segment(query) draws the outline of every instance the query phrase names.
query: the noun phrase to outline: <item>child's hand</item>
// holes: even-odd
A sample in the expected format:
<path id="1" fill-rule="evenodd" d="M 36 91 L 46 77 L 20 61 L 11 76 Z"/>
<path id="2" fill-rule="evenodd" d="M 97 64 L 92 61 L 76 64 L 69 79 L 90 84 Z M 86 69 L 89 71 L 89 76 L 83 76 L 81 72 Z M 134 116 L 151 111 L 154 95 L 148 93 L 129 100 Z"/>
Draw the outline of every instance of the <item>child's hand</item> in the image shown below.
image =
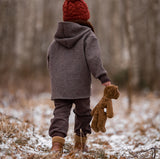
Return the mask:
<path id="1" fill-rule="evenodd" d="M 102 84 L 107 87 L 107 86 L 111 85 L 111 82 L 109 81 Z"/>

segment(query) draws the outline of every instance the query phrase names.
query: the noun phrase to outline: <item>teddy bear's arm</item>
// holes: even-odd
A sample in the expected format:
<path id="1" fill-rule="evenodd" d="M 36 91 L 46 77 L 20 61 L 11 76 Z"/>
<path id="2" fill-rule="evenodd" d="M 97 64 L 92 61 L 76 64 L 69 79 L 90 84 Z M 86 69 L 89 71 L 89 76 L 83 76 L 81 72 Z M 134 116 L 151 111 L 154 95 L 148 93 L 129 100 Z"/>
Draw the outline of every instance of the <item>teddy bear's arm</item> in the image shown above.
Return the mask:
<path id="1" fill-rule="evenodd" d="M 91 114 L 93 118 L 92 120 L 91 127 L 95 132 L 98 132 L 99 130 L 97 126 L 98 122 L 98 119 L 99 115 L 97 110 L 97 106 L 92 110 Z"/>
<path id="2" fill-rule="evenodd" d="M 93 116 L 97 108 L 97 104 L 91 112 L 92 117 Z"/>

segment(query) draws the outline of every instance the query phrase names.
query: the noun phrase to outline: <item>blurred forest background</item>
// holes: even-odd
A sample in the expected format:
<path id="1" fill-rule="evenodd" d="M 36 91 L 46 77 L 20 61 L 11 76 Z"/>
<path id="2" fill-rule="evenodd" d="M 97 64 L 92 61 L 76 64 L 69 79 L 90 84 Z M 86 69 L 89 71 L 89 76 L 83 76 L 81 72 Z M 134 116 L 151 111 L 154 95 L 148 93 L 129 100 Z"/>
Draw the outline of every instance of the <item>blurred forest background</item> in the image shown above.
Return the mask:
<path id="1" fill-rule="evenodd" d="M 146 159 L 160 159 L 160 74 L 160 0 L 84 0 L 87 2 L 91 16 L 90 21 L 93 25 L 101 46 L 103 63 L 113 83 L 119 85 L 121 94 L 119 99 L 113 102 L 113 108 L 115 116 L 113 119 L 107 119 L 106 125 L 107 133 L 92 133 L 88 139 L 89 153 L 85 154 L 80 153 L 80 158 L 83 154 L 85 158 L 105 158 L 116 159 L 121 158 L 125 159 L 129 158 Z M 39 158 L 48 159 L 53 158 L 52 153 L 50 151 L 52 141 L 48 135 L 48 130 L 54 107 L 54 103 L 50 99 L 50 81 L 47 66 L 47 49 L 54 36 L 57 29 L 58 22 L 62 21 L 62 7 L 64 0 L 0 0 L 0 158 L 4 159 L 8 158 L 22 158 L 35 159 Z M 66 159 L 71 158 L 79 158 L 73 151 L 73 140 L 74 114 L 71 110 L 70 122 L 70 126 L 66 143 L 64 147 Z M 91 110 L 98 102 L 102 96 L 104 86 L 97 80 L 93 79 L 91 102 Z"/>
<path id="2" fill-rule="evenodd" d="M 95 32 L 100 41 L 102 52 L 102 57 L 105 67 L 108 71 L 113 82 L 117 84 L 122 88 L 128 88 L 132 90 L 141 90 L 145 89 L 153 91 L 160 91 L 160 10 L 160 0 L 86 0 L 90 11 L 91 16 L 90 20 L 95 29 Z M 46 57 L 47 49 L 54 36 L 56 31 L 58 22 L 62 21 L 62 10 L 63 0 L 0 0 L 0 76 L 1 74 L 0 82 L 0 86 L 3 87 L 7 85 L 20 84 L 25 85 L 29 82 L 24 81 L 24 79 L 32 79 L 37 83 L 42 79 L 48 80 L 49 77 L 46 65 Z M 40 89 L 44 83 L 39 83 Z M 35 89 L 34 87 L 30 87 L 30 89 Z M 33 82 L 32 80 L 27 80 Z"/>

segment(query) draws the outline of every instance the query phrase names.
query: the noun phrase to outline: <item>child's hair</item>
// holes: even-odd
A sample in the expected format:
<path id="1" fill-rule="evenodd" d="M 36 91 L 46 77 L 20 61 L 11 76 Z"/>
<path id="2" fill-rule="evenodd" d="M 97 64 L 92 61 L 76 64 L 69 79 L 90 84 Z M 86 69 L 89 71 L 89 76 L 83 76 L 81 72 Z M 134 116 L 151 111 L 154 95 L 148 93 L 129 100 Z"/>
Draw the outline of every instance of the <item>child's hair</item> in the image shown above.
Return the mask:
<path id="1" fill-rule="evenodd" d="M 94 28 L 92 24 L 88 21 L 80 20 L 73 20 L 71 21 L 79 24 L 83 26 L 87 26 L 87 27 L 91 28 L 91 29 L 94 33 Z"/>

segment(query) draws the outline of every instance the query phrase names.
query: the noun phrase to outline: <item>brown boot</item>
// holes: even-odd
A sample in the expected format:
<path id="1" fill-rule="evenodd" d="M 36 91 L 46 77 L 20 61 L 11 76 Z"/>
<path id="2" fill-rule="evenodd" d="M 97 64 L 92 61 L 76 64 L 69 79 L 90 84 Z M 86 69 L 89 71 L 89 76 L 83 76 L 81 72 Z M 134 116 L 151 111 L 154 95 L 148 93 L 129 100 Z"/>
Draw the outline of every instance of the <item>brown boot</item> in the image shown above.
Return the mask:
<path id="1" fill-rule="evenodd" d="M 62 156 L 63 152 L 63 148 L 65 140 L 64 138 L 57 136 L 56 136 L 52 138 L 52 146 L 51 150 L 54 154 L 54 156 L 55 154 L 57 158 L 58 157 Z"/>
<path id="2" fill-rule="evenodd" d="M 88 147 L 86 145 L 87 137 L 81 137 L 77 135 L 75 135 L 75 141 L 74 150 L 77 151 L 88 152 Z"/>

